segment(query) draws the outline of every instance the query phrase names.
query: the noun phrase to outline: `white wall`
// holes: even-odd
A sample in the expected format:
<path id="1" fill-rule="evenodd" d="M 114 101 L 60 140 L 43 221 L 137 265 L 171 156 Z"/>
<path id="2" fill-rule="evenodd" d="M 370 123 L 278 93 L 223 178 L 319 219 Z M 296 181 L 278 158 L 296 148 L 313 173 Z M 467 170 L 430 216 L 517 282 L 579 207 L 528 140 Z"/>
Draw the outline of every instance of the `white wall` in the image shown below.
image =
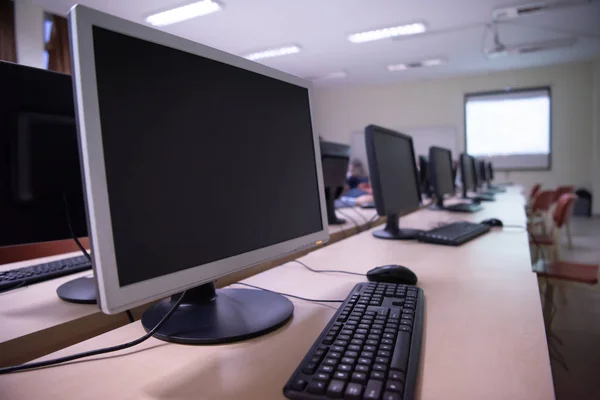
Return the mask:
<path id="1" fill-rule="evenodd" d="M 523 87 L 552 86 L 552 169 L 548 171 L 515 172 L 499 175 L 496 179 L 507 179 L 528 186 L 538 181 L 549 188 L 562 184 L 572 184 L 592 190 L 593 132 L 593 62 L 539 68 L 501 72 L 476 76 L 389 85 L 373 85 L 316 89 L 314 98 L 315 112 L 315 127 L 318 133 L 330 141 L 349 142 L 350 134 L 372 123 L 399 130 L 409 130 L 422 127 L 453 127 L 458 132 L 456 149 L 464 150 L 464 93 Z M 600 201 L 600 180 L 595 196 Z"/>
<path id="2" fill-rule="evenodd" d="M 596 59 L 596 60 L 593 66 L 594 71 L 593 74 L 593 124 L 593 147 L 594 151 L 593 156 L 593 167 L 592 174 L 594 199 L 593 200 L 593 214 L 600 214 L 600 57 Z"/>
<path id="3" fill-rule="evenodd" d="M 39 68 L 44 68 L 43 61 L 43 54 L 44 48 L 43 33 L 44 11 L 40 6 L 33 4 L 26 0 L 15 0 L 15 27 L 16 41 L 17 63 Z"/>

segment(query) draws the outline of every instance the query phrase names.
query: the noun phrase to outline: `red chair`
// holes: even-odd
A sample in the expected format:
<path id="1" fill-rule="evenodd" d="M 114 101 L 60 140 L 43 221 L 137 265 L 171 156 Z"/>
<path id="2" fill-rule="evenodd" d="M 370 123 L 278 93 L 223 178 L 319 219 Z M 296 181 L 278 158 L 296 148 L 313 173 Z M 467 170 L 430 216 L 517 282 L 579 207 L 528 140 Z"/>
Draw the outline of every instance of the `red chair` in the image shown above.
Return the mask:
<path id="1" fill-rule="evenodd" d="M 546 221 L 548 218 L 548 213 L 554 201 L 555 196 L 555 192 L 551 190 L 547 190 L 536 193 L 537 194 L 531 205 L 528 216 L 529 217 L 528 226 L 529 231 L 535 229 L 533 228 L 541 227 L 541 233 L 546 234 L 547 229 L 546 225 Z"/>
<path id="2" fill-rule="evenodd" d="M 572 213 L 575 200 L 577 199 L 577 196 L 571 193 L 564 193 L 558 200 L 553 215 L 553 226 L 550 234 L 536 234 L 530 231 L 530 242 L 533 242 L 536 250 L 534 260 L 538 261 L 540 252 L 545 248 L 549 248 L 551 250 L 550 255 L 550 261 L 560 261 L 560 229 L 565 225 L 567 225 Z"/>
<path id="3" fill-rule="evenodd" d="M 541 188 L 541 184 L 537 183 L 539 184 L 536 184 L 532 187 L 530 193 L 529 198 L 533 203 L 533 201 L 538 193 L 540 192 Z"/>
<path id="4" fill-rule="evenodd" d="M 563 194 L 568 193 L 574 193 L 575 188 L 573 187 L 575 186 L 561 186 L 556 189 L 555 197 L 555 201 L 559 201 L 558 200 Z M 568 246 L 571 250 L 572 248 L 572 239 L 570 222 L 570 218 L 569 218 L 566 223 L 566 229 L 568 242 Z"/>

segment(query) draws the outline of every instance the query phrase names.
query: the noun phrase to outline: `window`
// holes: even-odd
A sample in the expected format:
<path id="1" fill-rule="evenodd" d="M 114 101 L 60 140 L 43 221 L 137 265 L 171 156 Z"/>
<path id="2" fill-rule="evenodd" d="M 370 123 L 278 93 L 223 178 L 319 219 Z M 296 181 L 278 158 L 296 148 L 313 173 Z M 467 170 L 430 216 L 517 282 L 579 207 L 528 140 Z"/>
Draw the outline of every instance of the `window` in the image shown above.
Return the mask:
<path id="1" fill-rule="evenodd" d="M 466 149 L 467 153 L 475 157 L 482 157 L 490 159 L 496 169 L 505 170 L 550 169 L 551 163 L 551 95 L 550 88 L 538 88 L 499 92 L 475 94 L 467 94 L 465 100 L 465 113 Z"/>
<path id="2" fill-rule="evenodd" d="M 43 59 L 43 65 L 46 70 L 49 66 L 49 53 L 47 49 L 48 45 L 50 41 L 53 23 L 52 16 L 47 15 L 44 20 L 43 31 L 44 46 Z"/>

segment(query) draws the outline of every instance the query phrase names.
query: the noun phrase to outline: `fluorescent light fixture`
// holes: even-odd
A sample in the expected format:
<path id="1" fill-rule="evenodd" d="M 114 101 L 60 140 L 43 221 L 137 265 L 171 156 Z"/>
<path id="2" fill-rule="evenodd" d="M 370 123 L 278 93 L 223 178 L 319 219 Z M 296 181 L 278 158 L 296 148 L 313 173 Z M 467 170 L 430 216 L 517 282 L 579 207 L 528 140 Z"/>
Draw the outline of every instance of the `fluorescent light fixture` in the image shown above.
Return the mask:
<path id="1" fill-rule="evenodd" d="M 419 22 L 399 26 L 391 27 L 370 31 L 352 34 L 348 36 L 348 40 L 353 43 L 362 43 L 379 40 L 400 36 L 405 36 L 423 33 L 427 30 L 424 23 Z"/>
<path id="2" fill-rule="evenodd" d="M 301 51 L 301 47 L 294 45 L 289 45 L 291 46 L 286 46 L 278 48 L 270 49 L 265 50 L 249 54 L 244 56 L 244 58 L 255 61 L 257 60 L 281 56 L 298 53 Z"/>
<path id="3" fill-rule="evenodd" d="M 219 11 L 222 7 L 219 3 L 213 0 L 202 0 L 154 14 L 151 15 L 146 18 L 146 22 L 154 26 L 164 26 L 180 22 L 197 17 L 202 16 Z"/>
<path id="4" fill-rule="evenodd" d="M 438 58 L 428 59 L 423 61 L 390 65 L 387 67 L 388 71 L 392 72 L 418 68 L 425 67 L 429 67 L 442 65 L 448 62 L 444 59 Z"/>

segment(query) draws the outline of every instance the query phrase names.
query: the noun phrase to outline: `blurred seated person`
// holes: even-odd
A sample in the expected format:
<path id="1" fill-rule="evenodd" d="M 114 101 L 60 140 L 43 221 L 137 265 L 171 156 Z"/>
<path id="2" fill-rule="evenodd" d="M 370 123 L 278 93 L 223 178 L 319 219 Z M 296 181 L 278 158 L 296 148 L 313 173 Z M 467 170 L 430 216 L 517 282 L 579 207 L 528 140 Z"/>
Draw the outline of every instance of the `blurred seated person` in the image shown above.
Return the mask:
<path id="1" fill-rule="evenodd" d="M 375 201 L 372 195 L 372 189 L 368 177 L 361 161 L 357 159 L 353 159 L 349 164 L 346 189 L 341 199 L 343 203 L 349 206 L 366 206 L 371 204 Z"/>

